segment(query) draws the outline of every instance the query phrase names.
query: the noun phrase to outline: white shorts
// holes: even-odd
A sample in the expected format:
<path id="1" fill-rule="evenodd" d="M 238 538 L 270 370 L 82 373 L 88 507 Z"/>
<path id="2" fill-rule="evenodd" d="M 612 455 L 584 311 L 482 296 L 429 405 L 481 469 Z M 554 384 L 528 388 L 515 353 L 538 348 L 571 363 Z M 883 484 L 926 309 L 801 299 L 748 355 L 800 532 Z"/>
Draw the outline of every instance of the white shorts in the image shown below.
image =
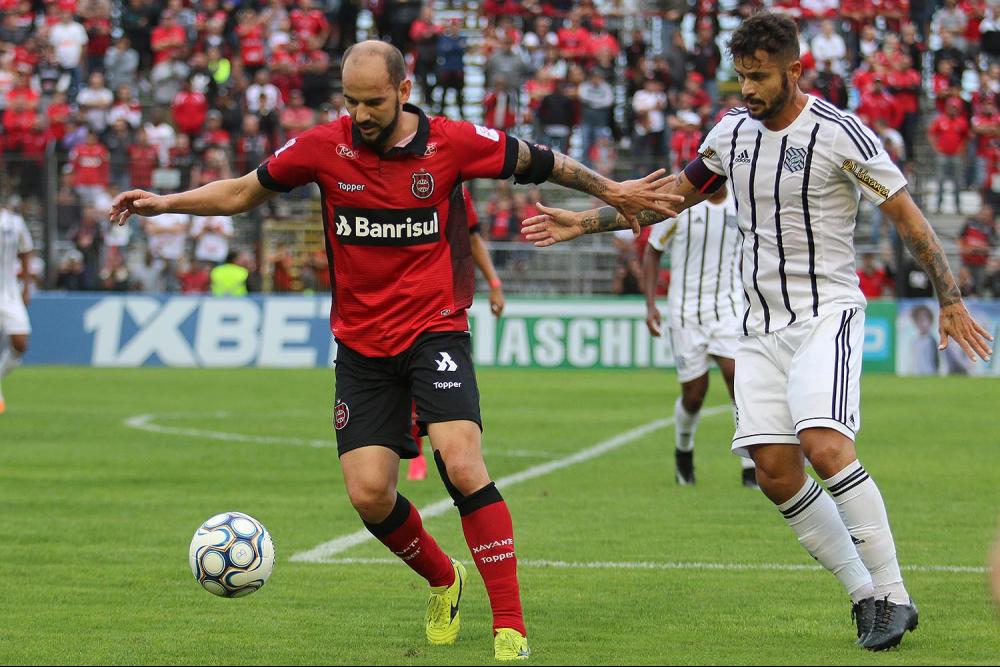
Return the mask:
<path id="1" fill-rule="evenodd" d="M 822 427 L 836 430 L 853 440 L 861 426 L 860 405 L 860 386 L 865 318 L 863 308 L 852 308 L 803 321 L 769 334 L 741 338 L 736 357 L 735 390 L 738 418 L 732 449 L 738 455 L 750 457 L 746 447 L 762 444 L 799 444 L 798 433 L 807 428 Z"/>
<path id="2" fill-rule="evenodd" d="M 724 319 L 703 325 L 682 328 L 669 326 L 669 331 L 679 382 L 685 383 L 700 377 L 708 372 L 712 356 L 734 359 L 738 343 L 739 323 L 733 319 Z"/>
<path id="3" fill-rule="evenodd" d="M 31 329 L 26 307 L 20 297 L 12 299 L 0 297 L 0 331 L 5 335 L 26 335 L 31 333 Z"/>

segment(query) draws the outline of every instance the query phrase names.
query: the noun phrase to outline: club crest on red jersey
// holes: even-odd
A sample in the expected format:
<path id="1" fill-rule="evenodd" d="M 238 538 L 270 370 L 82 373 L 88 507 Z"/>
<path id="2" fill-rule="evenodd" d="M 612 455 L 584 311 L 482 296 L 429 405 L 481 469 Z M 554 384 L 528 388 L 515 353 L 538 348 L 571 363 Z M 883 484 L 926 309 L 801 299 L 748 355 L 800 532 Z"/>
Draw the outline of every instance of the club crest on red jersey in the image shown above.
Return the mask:
<path id="1" fill-rule="evenodd" d="M 424 171 L 412 173 L 411 193 L 418 199 L 427 199 L 433 194 L 434 188 L 434 180 L 432 175 Z"/>
<path id="2" fill-rule="evenodd" d="M 346 403 L 342 402 L 338 402 L 335 406 L 334 413 L 334 422 L 336 430 L 342 430 L 348 424 L 349 418 L 349 409 Z"/>
<path id="3" fill-rule="evenodd" d="M 336 150 L 337 154 L 341 157 L 349 159 L 357 159 L 358 155 L 352 148 L 345 144 L 338 144 Z"/>

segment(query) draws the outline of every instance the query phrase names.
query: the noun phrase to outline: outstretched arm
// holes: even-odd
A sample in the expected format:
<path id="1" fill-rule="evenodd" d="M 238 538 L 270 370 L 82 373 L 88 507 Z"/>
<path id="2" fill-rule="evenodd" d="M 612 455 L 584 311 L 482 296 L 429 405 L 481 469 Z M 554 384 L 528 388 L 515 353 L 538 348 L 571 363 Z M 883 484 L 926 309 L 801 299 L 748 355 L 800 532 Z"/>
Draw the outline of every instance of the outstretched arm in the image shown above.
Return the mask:
<path id="1" fill-rule="evenodd" d="M 608 203 L 627 223 L 626 228 L 631 227 L 638 233 L 640 224 L 636 216 L 647 209 L 668 217 L 676 215 L 674 208 L 679 199 L 663 189 L 670 177 L 665 175 L 665 170 L 660 169 L 643 178 L 619 183 L 597 173 L 570 157 L 558 152 L 531 146 L 526 142 L 516 138 L 518 145 L 518 158 L 514 173 L 519 182 L 540 182 L 544 180 L 592 195 Z"/>
<path id="2" fill-rule="evenodd" d="M 522 221 L 522 232 L 527 240 L 539 247 L 544 247 L 575 238 L 581 235 L 628 229 L 632 226 L 628 220 L 612 207 L 606 207 L 580 212 L 574 212 L 538 205 L 543 214 Z M 707 199 L 709 195 L 700 191 L 693 185 L 685 174 L 681 173 L 661 179 L 660 191 L 673 197 L 678 203 L 673 206 L 676 210 L 666 215 L 654 209 L 644 209 L 637 214 L 636 219 L 640 226 L 648 226 L 670 217 L 676 217 L 682 211 Z"/>
<path id="3" fill-rule="evenodd" d="M 113 202 L 109 215 L 110 222 L 123 225 L 132 214 L 149 217 L 167 213 L 179 213 L 205 216 L 220 215 L 233 215 L 249 211 L 279 193 L 264 187 L 260 182 L 257 173 L 253 171 L 239 178 L 220 180 L 186 192 L 167 195 L 159 195 L 141 190 L 132 190 L 119 194 Z"/>
<path id="4" fill-rule="evenodd" d="M 994 338 L 974 320 L 965 305 L 955 279 L 949 267 L 947 259 L 935 232 L 904 187 L 899 190 L 881 205 L 881 209 L 892 221 L 911 254 L 932 281 L 940 306 L 939 327 L 941 351 L 947 347 L 949 337 L 953 338 L 963 349 L 971 361 L 977 361 L 976 356 L 988 361 L 992 351 L 988 344 Z"/>

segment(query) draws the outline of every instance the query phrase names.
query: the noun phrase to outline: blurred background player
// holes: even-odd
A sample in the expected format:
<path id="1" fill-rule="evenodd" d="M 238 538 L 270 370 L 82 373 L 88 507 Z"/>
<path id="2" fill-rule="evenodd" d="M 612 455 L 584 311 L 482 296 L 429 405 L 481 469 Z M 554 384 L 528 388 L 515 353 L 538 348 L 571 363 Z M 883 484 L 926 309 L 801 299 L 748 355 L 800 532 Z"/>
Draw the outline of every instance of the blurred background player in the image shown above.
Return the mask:
<path id="1" fill-rule="evenodd" d="M 0 383 L 19 364 L 27 349 L 31 329 L 26 307 L 30 301 L 32 240 L 23 218 L 8 205 L 0 209 Z M 6 411 L 6 405 L 0 384 L 0 415 Z M 17 277 L 19 272 L 25 277 L 23 286 L 19 286 Z"/>
<path id="2" fill-rule="evenodd" d="M 740 237 L 736 222 L 736 207 L 723 186 L 706 201 L 688 209 L 678 219 L 659 222 L 652 230 L 642 260 L 643 289 L 646 296 L 647 310 L 646 324 L 652 336 L 661 337 L 661 314 L 655 302 L 658 271 L 662 255 L 670 241 L 671 281 L 668 300 L 668 330 L 682 393 L 675 402 L 675 478 L 679 485 L 693 485 L 696 481 L 693 459 L 696 429 L 709 385 L 709 367 L 712 360 L 718 365 L 727 387 L 735 415 L 734 360 L 740 324 L 735 303 L 743 298 L 736 286 L 743 283 L 738 277 Z M 751 459 L 741 457 L 743 486 L 756 488 L 754 467 Z"/>
<path id="3" fill-rule="evenodd" d="M 469 223 L 471 251 L 476 264 L 490 288 L 489 298 L 491 312 L 497 319 L 502 315 L 505 305 L 502 283 L 490 257 L 489 249 L 482 234 L 474 203 L 467 187 L 462 187 L 466 213 Z M 408 462 L 407 479 L 417 481 L 426 479 L 427 464 L 423 452 L 422 436 L 427 434 L 422 431 L 417 422 L 416 406 L 414 402 L 412 413 L 412 432 L 419 454 Z"/>

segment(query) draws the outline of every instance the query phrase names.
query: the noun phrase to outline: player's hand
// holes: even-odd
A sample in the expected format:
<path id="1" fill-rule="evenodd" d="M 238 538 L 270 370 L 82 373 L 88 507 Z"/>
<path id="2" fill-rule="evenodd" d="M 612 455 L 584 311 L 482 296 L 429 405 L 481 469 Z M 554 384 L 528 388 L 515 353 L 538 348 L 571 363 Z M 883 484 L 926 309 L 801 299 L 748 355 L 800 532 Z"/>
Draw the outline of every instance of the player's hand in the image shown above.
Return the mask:
<path id="1" fill-rule="evenodd" d="M 660 337 L 662 334 L 661 326 L 662 322 L 660 311 L 655 306 L 647 307 L 646 325 L 652 337 Z"/>
<path id="2" fill-rule="evenodd" d="M 993 336 L 972 318 L 963 301 L 941 307 L 939 319 L 939 331 L 940 341 L 939 350 L 947 349 L 949 337 L 954 339 L 963 349 L 971 362 L 978 362 L 977 356 L 988 362 L 993 351 L 987 342 L 993 341 Z"/>
<path id="3" fill-rule="evenodd" d="M 149 217 L 168 212 L 167 204 L 164 197 L 141 190 L 131 190 L 119 194 L 113 201 L 109 214 L 109 221 L 113 224 L 124 225 L 132 214 Z"/>
<path id="4" fill-rule="evenodd" d="M 536 207 L 544 214 L 526 219 L 521 222 L 522 233 L 526 240 L 538 247 L 546 247 L 559 242 L 568 241 L 578 237 L 583 234 L 582 217 L 579 213 L 563 209 L 551 208 L 536 202 Z"/>
<path id="5" fill-rule="evenodd" d="M 493 315 L 497 318 L 501 317 L 505 307 L 505 299 L 502 287 L 494 287 L 496 288 L 491 288 L 489 296 L 490 309 Z"/>
<path id="6" fill-rule="evenodd" d="M 662 214 L 664 218 L 674 217 L 678 215 L 674 205 L 683 203 L 684 197 L 680 195 L 669 194 L 665 188 L 676 180 L 676 176 L 672 174 L 666 175 L 666 169 L 660 169 L 643 178 L 623 182 L 601 198 L 619 211 L 631 225 L 633 232 L 637 235 L 642 231 L 636 216 L 644 210 L 652 210 Z"/>

